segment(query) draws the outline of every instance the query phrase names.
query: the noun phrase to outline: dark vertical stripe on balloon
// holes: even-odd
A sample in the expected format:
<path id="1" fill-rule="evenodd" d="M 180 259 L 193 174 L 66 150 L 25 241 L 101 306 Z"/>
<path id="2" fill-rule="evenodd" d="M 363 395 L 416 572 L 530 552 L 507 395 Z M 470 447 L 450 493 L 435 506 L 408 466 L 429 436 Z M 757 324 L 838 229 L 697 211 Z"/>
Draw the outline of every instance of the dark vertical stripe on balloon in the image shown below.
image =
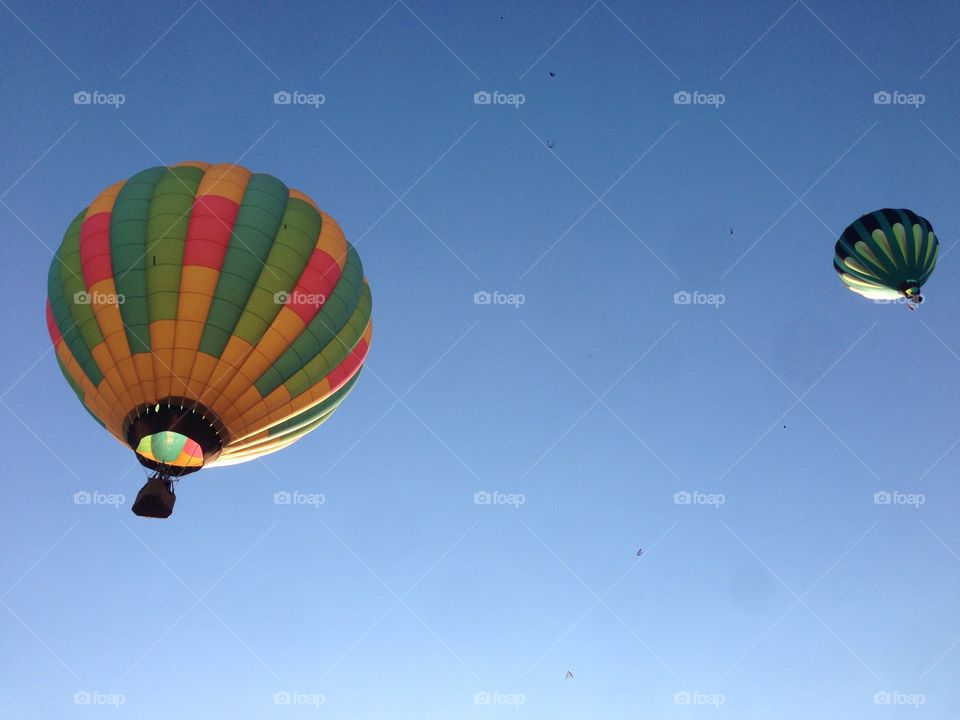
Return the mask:
<path id="1" fill-rule="evenodd" d="M 245 190 L 217 283 L 207 320 L 200 342 L 199 351 L 216 357 L 220 356 L 230 338 L 253 289 L 255 281 L 269 253 L 273 240 L 280 226 L 288 196 L 288 189 L 281 181 L 267 174 L 253 174 Z"/>
<path id="2" fill-rule="evenodd" d="M 155 186 L 168 171 L 166 167 L 156 167 L 138 173 L 128 180 L 121 189 L 114 204 L 111 217 L 111 258 L 117 294 L 123 297 L 123 301 L 119 306 L 131 354 L 150 352 L 149 320 L 146 273 L 148 249 L 147 244 L 147 229 L 150 213 L 150 206 Z"/>
<path id="3" fill-rule="evenodd" d="M 175 320 L 177 312 L 186 236 L 195 196 L 203 175 L 203 170 L 189 166 L 172 167 L 156 184 L 151 198 L 147 225 L 146 272 L 148 322 L 158 320 Z"/>
<path id="4" fill-rule="evenodd" d="M 294 197 L 287 201 L 281 223 L 265 263 L 256 276 L 256 283 L 246 303 L 245 310 L 233 331 L 236 336 L 252 346 L 256 345 L 284 305 L 284 300 L 295 288 L 311 257 L 320 233 L 321 217 L 309 203 Z"/>

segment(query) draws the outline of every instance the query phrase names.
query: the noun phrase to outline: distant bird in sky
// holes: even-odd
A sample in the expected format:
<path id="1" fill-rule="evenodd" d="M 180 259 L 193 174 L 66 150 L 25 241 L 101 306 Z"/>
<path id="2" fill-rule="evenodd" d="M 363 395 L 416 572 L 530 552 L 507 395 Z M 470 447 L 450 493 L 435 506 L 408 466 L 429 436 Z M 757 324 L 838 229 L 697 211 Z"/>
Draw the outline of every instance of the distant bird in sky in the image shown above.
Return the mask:
<path id="1" fill-rule="evenodd" d="M 552 149 L 555 145 L 554 141 L 550 140 L 547 140 L 545 144 L 547 148 L 551 148 Z"/>
<path id="2" fill-rule="evenodd" d="M 574 676 L 572 672 L 568 670 L 565 675 L 565 679 L 572 679 Z"/>
<path id="3" fill-rule="evenodd" d="M 552 78 L 556 77 L 555 73 L 551 71 L 549 71 L 549 76 Z"/>
<path id="4" fill-rule="evenodd" d="M 643 549 L 641 548 L 639 549 L 638 549 L 636 554 L 637 556 L 641 556 L 643 553 Z"/>
<path id="5" fill-rule="evenodd" d="M 729 230 L 729 235 L 731 235 L 731 237 L 734 233 L 732 226 Z"/>

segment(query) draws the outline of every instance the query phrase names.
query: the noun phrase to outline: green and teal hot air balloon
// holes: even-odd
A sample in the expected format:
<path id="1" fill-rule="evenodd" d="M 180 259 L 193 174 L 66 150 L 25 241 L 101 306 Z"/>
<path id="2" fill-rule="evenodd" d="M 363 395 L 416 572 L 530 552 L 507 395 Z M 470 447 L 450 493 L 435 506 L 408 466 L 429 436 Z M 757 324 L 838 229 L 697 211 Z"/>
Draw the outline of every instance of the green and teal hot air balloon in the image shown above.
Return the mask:
<path id="1" fill-rule="evenodd" d="M 938 241 L 928 220 L 907 209 L 894 209 L 884 208 L 864 215 L 847 227 L 837 242 L 835 248 L 834 266 L 841 279 L 850 290 L 872 300 L 894 300 L 905 297 L 914 307 L 923 301 L 919 291 L 935 269 L 938 253 Z"/>

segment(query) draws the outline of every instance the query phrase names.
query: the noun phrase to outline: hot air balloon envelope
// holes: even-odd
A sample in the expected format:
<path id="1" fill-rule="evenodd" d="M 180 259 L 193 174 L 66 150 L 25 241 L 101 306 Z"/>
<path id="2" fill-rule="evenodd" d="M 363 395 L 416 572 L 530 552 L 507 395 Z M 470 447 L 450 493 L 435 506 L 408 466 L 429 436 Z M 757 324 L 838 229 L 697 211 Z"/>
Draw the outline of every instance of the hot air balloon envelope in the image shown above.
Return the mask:
<path id="1" fill-rule="evenodd" d="M 47 322 L 61 370 L 84 406 L 103 427 L 134 451 L 141 464 L 166 477 L 177 477 L 205 467 L 250 461 L 288 446 L 324 422 L 356 384 L 371 340 L 371 297 L 359 257 L 336 222 L 309 197 L 273 177 L 233 165 L 189 162 L 170 167 L 152 167 L 105 189 L 71 223 L 49 268 Z"/>
<path id="2" fill-rule="evenodd" d="M 903 297 L 916 302 L 920 301 L 920 289 L 934 271 L 938 254 L 938 241 L 930 224 L 926 219 L 906 209 L 881 209 L 864 215 L 845 229 L 835 246 L 834 268 L 849 289 L 869 299 L 878 300 L 893 300 Z"/>

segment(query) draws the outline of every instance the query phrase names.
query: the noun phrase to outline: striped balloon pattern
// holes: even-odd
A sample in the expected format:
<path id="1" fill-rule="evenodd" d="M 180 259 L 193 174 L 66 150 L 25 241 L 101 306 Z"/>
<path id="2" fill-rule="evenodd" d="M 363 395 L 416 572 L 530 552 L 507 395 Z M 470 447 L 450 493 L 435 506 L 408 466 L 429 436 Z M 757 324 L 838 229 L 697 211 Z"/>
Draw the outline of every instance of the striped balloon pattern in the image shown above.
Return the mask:
<path id="1" fill-rule="evenodd" d="M 328 419 L 355 385 L 371 342 L 371 296 L 359 256 L 333 218 L 318 208 L 311 198 L 272 177 L 233 165 L 187 162 L 173 166 L 150 168 L 105 189 L 69 226 L 51 264 L 48 278 L 47 323 L 62 373 L 85 407 L 104 428 L 135 451 L 142 464 L 174 474 L 252 460 L 290 445 Z"/>
<path id="2" fill-rule="evenodd" d="M 919 297 L 920 289 L 933 272 L 937 261 L 939 244 L 932 227 L 926 219 L 907 209 L 881 209 L 863 216 L 846 228 L 835 247 L 834 268 L 849 289 L 869 299 L 878 300 L 892 300 L 904 297 L 910 299 Z"/>

